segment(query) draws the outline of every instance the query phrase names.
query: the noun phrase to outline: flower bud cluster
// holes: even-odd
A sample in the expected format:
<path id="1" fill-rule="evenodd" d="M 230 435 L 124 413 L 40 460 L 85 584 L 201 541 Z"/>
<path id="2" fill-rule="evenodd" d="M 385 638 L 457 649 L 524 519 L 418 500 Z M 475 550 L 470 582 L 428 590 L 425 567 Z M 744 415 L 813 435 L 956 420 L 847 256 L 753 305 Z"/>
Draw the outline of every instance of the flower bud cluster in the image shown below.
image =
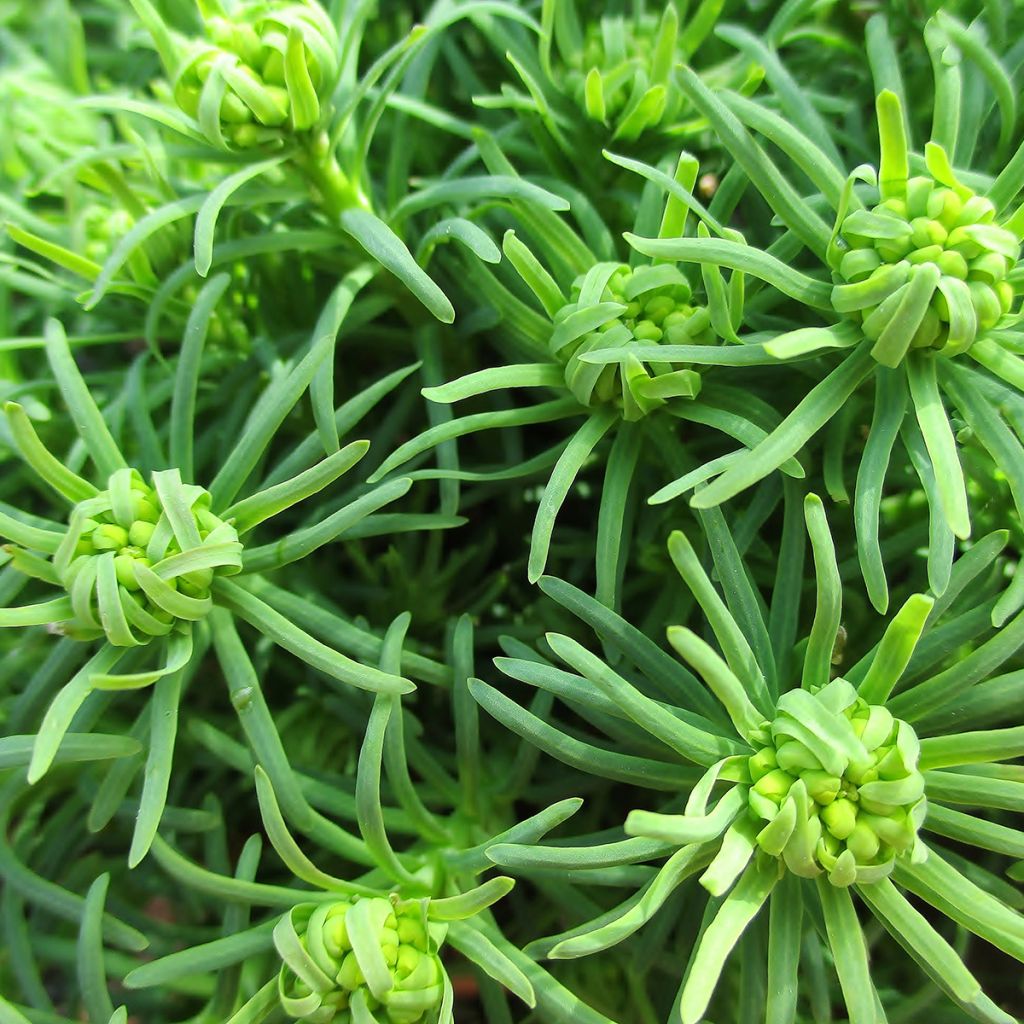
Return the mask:
<path id="1" fill-rule="evenodd" d="M 249 287 L 249 274 L 244 264 L 238 263 L 232 269 L 233 286 L 210 315 L 208 327 L 208 344 L 238 350 L 248 350 L 250 336 L 245 315 L 257 306 L 258 300 Z M 136 220 L 127 210 L 100 203 L 92 203 L 84 209 L 79 220 L 80 250 L 85 257 L 97 264 L 104 264 L 117 244 L 136 225 Z M 148 244 L 135 249 L 128 261 L 128 268 L 134 271 L 141 264 L 144 276 L 169 269 L 179 262 L 181 254 L 190 242 L 188 236 L 181 236 L 176 225 L 169 225 L 149 239 Z M 181 290 L 180 296 L 190 310 L 197 300 L 200 289 L 194 281 L 189 281 Z"/>
<path id="2" fill-rule="evenodd" d="M 607 124 L 615 129 L 615 137 L 632 141 L 676 114 L 682 103 L 680 90 L 667 87 L 668 73 L 676 56 L 677 21 L 674 9 L 660 19 L 652 15 L 639 15 L 632 18 L 589 20 L 583 33 L 582 46 L 565 75 L 569 92 L 590 118 Z"/>
<path id="3" fill-rule="evenodd" d="M 275 930 L 275 944 L 284 963 L 279 976 L 279 995 L 283 1009 L 292 1019 L 326 1024 L 360 1019 L 361 1013 L 353 1018 L 352 1005 L 357 998 L 378 1020 L 399 1024 L 416 1024 L 441 1003 L 444 987 L 443 968 L 437 952 L 439 926 L 428 923 L 422 901 L 402 902 L 393 896 L 343 899 L 336 902 L 299 905 L 284 917 Z"/>
<path id="4" fill-rule="evenodd" d="M 327 13 L 317 3 L 298 0 L 249 0 L 232 11 L 231 17 L 213 16 L 205 21 L 207 41 L 193 45 L 174 82 L 174 99 L 185 112 L 196 119 L 212 143 L 243 149 L 279 142 L 282 132 L 306 132 L 316 126 L 336 80 L 338 45 L 337 33 Z"/>
<path id="5" fill-rule="evenodd" d="M 673 265 L 643 266 L 632 269 L 626 265 L 602 264 L 573 283 L 572 301 L 557 313 L 550 346 L 552 353 L 566 364 L 566 383 L 584 405 L 619 403 L 627 420 L 637 420 L 673 397 L 692 397 L 699 392 L 700 376 L 693 370 L 676 368 L 670 363 L 642 363 L 627 352 L 621 363 L 604 365 L 581 362 L 579 355 L 590 351 L 639 345 L 677 344 L 690 345 L 713 344 L 716 340 L 707 308 L 691 304 L 692 291 L 686 277 Z"/>
<path id="6" fill-rule="evenodd" d="M 69 530 L 52 560 L 58 577 L 71 599 L 75 617 L 61 626 L 65 633 L 87 639 L 103 635 L 114 646 L 135 646 L 168 634 L 178 622 L 201 619 L 212 607 L 210 589 L 216 575 L 237 573 L 241 567 L 241 546 L 234 527 L 209 511 L 209 495 L 203 488 L 178 484 L 170 516 L 159 491 L 145 482 L 138 473 L 128 469 L 116 471 L 109 479 L 108 489 L 78 503 L 70 517 Z"/>
<path id="7" fill-rule="evenodd" d="M 924 852 L 917 835 L 925 814 L 924 779 L 918 768 L 919 743 L 911 726 L 895 718 L 884 706 L 868 705 L 845 680 L 839 679 L 813 694 L 802 689 L 783 695 L 766 743 L 748 760 L 750 809 L 757 818 L 767 822 L 756 838 L 761 850 L 784 859 L 786 866 L 797 875 L 812 877 L 824 871 L 837 887 L 876 881 L 890 874 L 898 857 L 920 858 Z"/>
<path id="8" fill-rule="evenodd" d="M 1010 276 L 1020 258 L 1020 243 L 1014 233 L 996 223 L 996 209 L 988 199 L 959 184 L 943 184 L 928 176 L 909 178 L 903 194 L 888 196 L 871 210 L 857 210 L 844 218 L 839 233 L 846 248 L 838 262 L 833 298 L 838 310 L 862 321 L 865 335 L 876 341 L 899 330 L 909 335 L 896 349 L 889 346 L 894 358 L 881 360 L 892 366 L 910 349 L 933 348 L 950 355 L 964 351 L 1012 309 L 1021 291 Z"/>

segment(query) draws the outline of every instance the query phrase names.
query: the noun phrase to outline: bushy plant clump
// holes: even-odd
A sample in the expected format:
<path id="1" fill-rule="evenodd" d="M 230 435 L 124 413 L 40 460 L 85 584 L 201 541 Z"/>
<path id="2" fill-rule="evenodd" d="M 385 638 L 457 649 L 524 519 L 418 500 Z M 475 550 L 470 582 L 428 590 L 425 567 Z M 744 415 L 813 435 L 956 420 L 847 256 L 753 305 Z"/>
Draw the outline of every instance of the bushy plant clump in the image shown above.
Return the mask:
<path id="1" fill-rule="evenodd" d="M 1024 1019 L 1024 146 L 1024 9 L 1019 2 L 696 0 L 0 0 L 0 1024 L 452 1024 L 724 1024 L 1010 1024 Z"/>

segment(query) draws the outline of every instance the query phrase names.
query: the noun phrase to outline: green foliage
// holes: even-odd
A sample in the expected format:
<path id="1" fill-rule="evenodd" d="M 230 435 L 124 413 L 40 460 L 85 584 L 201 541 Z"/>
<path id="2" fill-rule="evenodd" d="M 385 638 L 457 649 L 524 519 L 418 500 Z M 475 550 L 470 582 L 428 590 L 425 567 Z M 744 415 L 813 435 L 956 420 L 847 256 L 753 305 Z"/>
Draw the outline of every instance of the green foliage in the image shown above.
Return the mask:
<path id="1" fill-rule="evenodd" d="M 1024 1018 L 1024 569 L 1024 112 L 1024 10 L 1019 3 L 712 0 L 130 0 L 0 0 L 0 935 L 0 1024 L 285 1024 L 512 1024 L 799 1024 L 1010 1023 Z"/>

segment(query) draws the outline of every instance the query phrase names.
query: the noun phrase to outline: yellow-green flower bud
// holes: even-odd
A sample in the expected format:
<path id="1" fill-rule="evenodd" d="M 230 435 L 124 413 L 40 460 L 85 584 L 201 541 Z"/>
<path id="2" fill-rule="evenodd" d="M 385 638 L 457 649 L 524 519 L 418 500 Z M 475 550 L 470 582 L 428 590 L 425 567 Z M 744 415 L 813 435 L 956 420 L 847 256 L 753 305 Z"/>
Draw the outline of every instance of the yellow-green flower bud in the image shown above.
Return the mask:
<path id="1" fill-rule="evenodd" d="M 674 398 L 693 398 L 699 391 L 701 380 L 699 373 L 678 364 L 645 362 L 627 355 L 630 348 L 663 344 L 713 344 L 717 340 L 706 308 L 691 304 L 692 292 L 686 277 L 673 265 L 645 266 L 632 269 L 626 265 L 602 264 L 574 282 L 571 295 L 572 301 L 554 315 L 550 347 L 551 354 L 564 363 L 566 383 L 581 403 L 590 406 L 610 403 L 619 407 L 625 420 L 637 420 Z M 581 354 L 610 348 L 627 352 L 622 363 L 593 364 L 580 361 Z M 592 320 L 587 312 L 602 305 L 607 314 L 600 320 L 600 309 Z M 589 300 L 583 302 L 584 289 Z"/>
<path id="2" fill-rule="evenodd" d="M 824 771 L 811 771 L 800 772 L 800 778 L 804 781 L 808 794 L 812 800 L 823 806 L 830 804 L 837 798 L 841 785 L 841 779 Z"/>
<path id="3" fill-rule="evenodd" d="M 110 523 L 104 523 L 94 530 L 91 537 L 93 548 L 97 551 L 117 551 L 128 544 L 128 531 L 116 524 Z"/>
<path id="4" fill-rule="evenodd" d="M 275 944 L 283 961 L 277 985 L 282 1008 L 290 1018 L 315 1024 L 349 1023 L 352 999 L 363 1000 L 381 1024 L 415 1024 L 429 1017 L 443 997 L 443 969 L 437 952 L 445 928 L 427 923 L 425 901 L 403 902 L 396 897 L 354 897 L 327 904 L 306 904 L 296 907 L 279 922 L 274 933 Z"/>
<path id="5" fill-rule="evenodd" d="M 858 862 L 868 862 L 877 856 L 881 845 L 879 836 L 866 821 L 857 820 L 851 832 L 845 837 L 847 842 L 847 849 L 851 851 Z"/>
<path id="6" fill-rule="evenodd" d="M 73 598 L 74 617 L 60 627 L 69 635 L 86 639 L 103 636 L 114 646 L 136 646 L 168 634 L 177 622 L 191 622 L 205 615 L 211 606 L 210 589 L 216 577 L 241 571 L 241 546 L 234 528 L 209 512 L 209 493 L 198 487 L 184 486 L 175 470 L 155 474 L 152 486 L 132 470 L 122 469 L 110 476 L 107 489 L 79 503 L 71 513 L 66 536 L 52 559 L 57 577 Z M 191 531 L 179 518 L 166 516 L 161 492 L 174 501 L 175 508 L 191 513 Z M 191 568 L 182 564 L 178 555 L 208 549 L 209 564 Z"/>
<path id="7" fill-rule="evenodd" d="M 348 903 L 338 903 L 331 906 L 326 917 L 323 929 L 323 936 L 326 949 L 329 954 L 336 959 L 341 959 L 347 951 L 351 949 L 351 943 L 348 936 L 346 922 L 346 917 L 349 907 Z"/>
<path id="8" fill-rule="evenodd" d="M 131 549 L 124 549 L 121 554 L 117 555 L 114 562 L 117 579 L 120 584 L 131 591 L 138 591 L 140 587 L 134 568 L 137 562 L 148 567 L 152 564 L 143 554 L 137 553 Z"/>
<path id="9" fill-rule="evenodd" d="M 779 767 L 792 774 L 797 774 L 806 771 L 819 771 L 823 769 L 819 760 L 801 743 L 797 740 L 792 740 L 779 745 L 776 754 Z"/>
<path id="10" fill-rule="evenodd" d="M 337 983 L 343 988 L 352 991 L 365 984 L 365 980 L 354 952 L 348 952 L 342 961 L 336 976 Z"/>
<path id="11" fill-rule="evenodd" d="M 577 103 L 590 123 L 597 122 L 617 139 L 635 140 L 648 133 L 675 127 L 687 111 L 685 93 L 671 85 L 670 76 L 675 63 L 687 56 L 677 47 L 681 28 L 677 6 L 669 3 L 659 14 L 634 4 L 632 16 L 616 17 L 609 12 L 606 17 L 587 18 L 576 31 L 578 38 L 569 50 L 558 47 L 566 63 L 551 72 L 551 80 Z M 739 75 L 731 74 L 726 81 L 735 87 L 740 85 Z"/>
<path id="12" fill-rule="evenodd" d="M 779 766 L 774 748 L 770 747 L 765 747 L 752 756 L 748 762 L 748 770 L 752 781 L 756 782 L 769 772 Z"/>
<path id="13" fill-rule="evenodd" d="M 853 832 L 856 824 L 857 813 L 856 806 L 850 799 L 836 799 L 821 810 L 821 817 L 828 831 L 837 839 L 843 840 L 848 838 Z"/>
<path id="14" fill-rule="evenodd" d="M 339 71 L 337 30 L 327 12 L 313 0 L 246 0 L 231 10 L 230 18 L 215 16 L 205 20 L 205 40 L 192 42 L 186 56 L 177 66 L 173 90 L 176 102 L 189 116 L 196 118 L 210 142 L 219 147 L 240 149 L 279 144 L 284 134 L 309 132 L 320 125 Z M 200 114 L 208 107 L 218 112 L 215 122 Z"/>
<path id="15" fill-rule="evenodd" d="M 143 549 L 147 547 L 152 537 L 155 530 L 155 520 L 149 520 L 141 517 L 136 519 L 131 525 L 128 532 L 128 539 L 131 545 Z M 146 502 L 146 506 L 150 506 L 150 502 Z"/>
<path id="16" fill-rule="evenodd" d="M 992 202 L 950 179 L 951 171 L 938 177 L 924 176 L 886 185 L 890 190 L 903 188 L 908 198 L 889 196 L 870 210 L 859 209 L 848 214 L 839 226 L 839 241 L 831 257 L 834 274 L 833 302 L 837 311 L 862 322 L 864 333 L 876 343 L 871 353 L 884 365 L 896 367 L 912 348 L 933 348 L 951 356 L 964 350 L 1014 308 L 1022 292 L 1020 275 L 1013 273 L 1020 261 L 1020 242 L 1012 231 L 995 223 L 996 212 Z"/>
<path id="17" fill-rule="evenodd" d="M 763 851 L 782 858 L 789 869 L 806 878 L 825 872 L 836 886 L 875 881 L 891 873 L 896 858 L 912 853 L 924 811 L 924 779 L 917 767 L 919 744 L 910 726 L 894 718 L 885 707 L 868 705 L 848 682 L 840 678 L 815 692 L 794 689 L 780 697 L 770 730 L 774 745 L 760 749 L 746 761 L 752 785 L 748 791 L 749 814 L 767 823 L 757 837 Z"/>
<path id="18" fill-rule="evenodd" d="M 763 775 L 754 785 L 754 789 L 760 794 L 776 803 L 780 803 L 787 796 L 795 778 L 780 768 Z"/>

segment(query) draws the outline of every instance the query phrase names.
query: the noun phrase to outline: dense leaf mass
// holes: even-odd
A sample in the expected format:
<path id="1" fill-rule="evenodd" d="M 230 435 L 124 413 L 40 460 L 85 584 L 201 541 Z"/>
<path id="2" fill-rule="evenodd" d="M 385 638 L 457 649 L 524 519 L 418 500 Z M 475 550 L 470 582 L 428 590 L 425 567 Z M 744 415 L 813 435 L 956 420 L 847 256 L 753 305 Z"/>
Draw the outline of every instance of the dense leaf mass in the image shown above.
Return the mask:
<path id="1" fill-rule="evenodd" d="M 513 1024 L 911 1024 L 1016 1024 L 1024 1015 L 1024 4 L 1002 0 L 0 0 L 0 1024 Z"/>

